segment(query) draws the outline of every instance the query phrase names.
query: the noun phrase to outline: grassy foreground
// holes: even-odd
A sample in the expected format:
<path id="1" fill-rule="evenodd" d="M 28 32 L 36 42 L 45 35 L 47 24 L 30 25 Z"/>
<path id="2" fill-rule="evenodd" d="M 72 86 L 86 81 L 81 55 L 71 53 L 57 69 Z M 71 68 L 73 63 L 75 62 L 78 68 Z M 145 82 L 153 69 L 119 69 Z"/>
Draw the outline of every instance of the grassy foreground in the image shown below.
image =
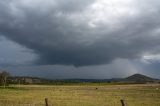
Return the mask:
<path id="1" fill-rule="evenodd" d="M 121 106 L 120 101 L 120 99 L 125 98 L 127 106 L 160 106 L 160 85 L 150 84 L 148 85 L 100 85 L 102 86 L 94 85 L 86 85 L 80 86 L 82 85 L 73 86 L 75 85 L 67 86 L 49 86 L 35 85 L 17 86 L 6 88 L 7 89 L 0 88 L 0 106 L 44 106 L 44 98 L 48 98 L 49 106 Z"/>

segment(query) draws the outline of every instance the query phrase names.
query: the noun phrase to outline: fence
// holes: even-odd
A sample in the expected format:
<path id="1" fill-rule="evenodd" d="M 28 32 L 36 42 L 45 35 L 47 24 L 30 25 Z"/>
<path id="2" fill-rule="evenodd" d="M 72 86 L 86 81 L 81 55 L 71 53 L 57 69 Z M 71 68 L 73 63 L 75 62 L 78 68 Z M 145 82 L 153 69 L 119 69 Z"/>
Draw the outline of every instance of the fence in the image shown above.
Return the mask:
<path id="1" fill-rule="evenodd" d="M 2 99 L 0 99 L 0 106 L 3 104 L 3 106 L 54 106 L 55 105 L 49 104 L 49 102 L 48 102 L 48 98 L 46 98 L 44 99 L 44 103 L 41 104 L 36 104 L 36 103 L 21 103 L 19 102 L 19 103 L 14 103 L 12 104 L 12 103 L 8 104 L 9 101 L 8 100 L 2 100 Z M 126 106 L 126 104 L 124 99 L 122 99 L 120 101 L 121 102 L 121 106 Z M 3 102 L 3 103 L 2 102 Z M 1 104 L 2 103 L 2 104 Z"/>
<path id="2" fill-rule="evenodd" d="M 122 106 L 126 106 L 125 100 L 123 99 L 120 100 L 120 101 L 122 105 Z M 48 98 L 45 98 L 45 106 L 49 106 L 48 103 L 49 105 L 48 101 Z"/>

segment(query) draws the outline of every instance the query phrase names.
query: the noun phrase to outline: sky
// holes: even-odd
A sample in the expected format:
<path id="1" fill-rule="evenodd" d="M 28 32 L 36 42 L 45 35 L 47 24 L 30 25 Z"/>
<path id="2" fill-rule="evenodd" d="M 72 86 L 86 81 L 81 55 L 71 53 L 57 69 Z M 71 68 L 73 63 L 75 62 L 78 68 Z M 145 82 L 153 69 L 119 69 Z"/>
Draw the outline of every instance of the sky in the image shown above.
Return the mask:
<path id="1" fill-rule="evenodd" d="M 81 78 L 90 79 L 122 78 L 137 73 L 143 74 L 160 79 L 160 4 L 160 0 L 66 0 L 0 0 L 0 70 L 6 70 L 12 74 L 10 75 L 21 76 L 32 76 L 56 79 Z"/>

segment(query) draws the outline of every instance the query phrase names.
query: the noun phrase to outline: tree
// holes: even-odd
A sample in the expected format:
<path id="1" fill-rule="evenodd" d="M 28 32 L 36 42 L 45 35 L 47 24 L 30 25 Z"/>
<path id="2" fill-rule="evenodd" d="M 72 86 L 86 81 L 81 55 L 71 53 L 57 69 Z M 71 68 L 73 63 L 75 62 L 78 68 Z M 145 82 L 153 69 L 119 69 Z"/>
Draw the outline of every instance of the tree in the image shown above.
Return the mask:
<path id="1" fill-rule="evenodd" d="M 0 86 L 3 86 L 5 88 L 7 84 L 7 79 L 10 75 L 8 72 L 4 71 L 3 70 L 0 74 Z"/>

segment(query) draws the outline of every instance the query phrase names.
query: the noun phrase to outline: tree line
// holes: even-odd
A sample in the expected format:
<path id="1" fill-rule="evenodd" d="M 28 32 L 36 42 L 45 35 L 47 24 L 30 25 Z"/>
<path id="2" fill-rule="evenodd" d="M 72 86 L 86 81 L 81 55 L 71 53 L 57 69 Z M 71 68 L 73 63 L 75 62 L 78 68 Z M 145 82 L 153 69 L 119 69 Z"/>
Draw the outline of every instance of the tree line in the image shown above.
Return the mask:
<path id="1" fill-rule="evenodd" d="M 3 86 L 5 89 L 6 85 L 8 85 L 8 80 L 7 80 L 10 75 L 8 72 L 4 71 L 3 71 L 1 72 L 0 73 L 0 86 Z"/>

